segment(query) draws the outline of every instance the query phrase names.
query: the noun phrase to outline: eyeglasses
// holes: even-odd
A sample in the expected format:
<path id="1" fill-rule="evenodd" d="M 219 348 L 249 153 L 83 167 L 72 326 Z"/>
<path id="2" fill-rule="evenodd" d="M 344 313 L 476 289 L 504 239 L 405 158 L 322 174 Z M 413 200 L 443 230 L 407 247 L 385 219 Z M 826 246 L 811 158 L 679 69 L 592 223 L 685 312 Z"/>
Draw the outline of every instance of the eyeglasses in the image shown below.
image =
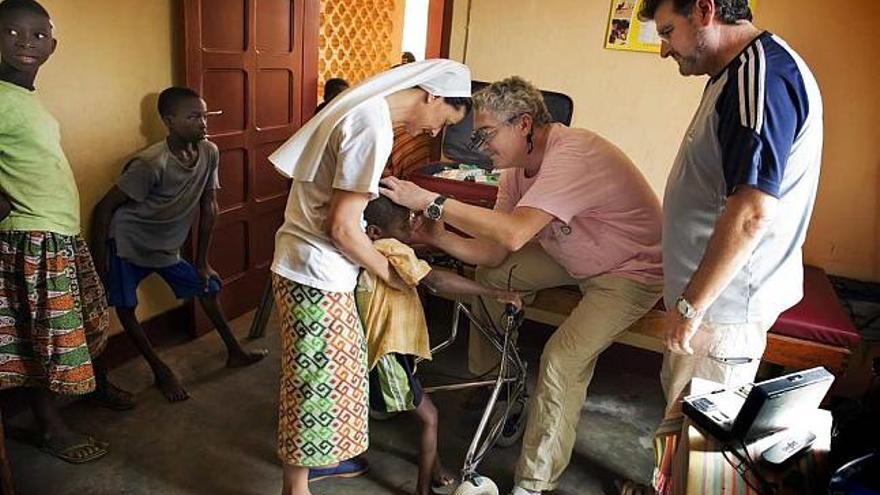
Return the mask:
<path id="1" fill-rule="evenodd" d="M 513 116 L 500 125 L 495 127 L 483 127 L 473 132 L 471 136 L 471 140 L 468 147 L 470 151 L 476 152 L 480 151 L 482 147 L 490 143 L 497 134 L 501 126 L 512 124 L 516 119 L 525 114 L 520 113 Z"/>

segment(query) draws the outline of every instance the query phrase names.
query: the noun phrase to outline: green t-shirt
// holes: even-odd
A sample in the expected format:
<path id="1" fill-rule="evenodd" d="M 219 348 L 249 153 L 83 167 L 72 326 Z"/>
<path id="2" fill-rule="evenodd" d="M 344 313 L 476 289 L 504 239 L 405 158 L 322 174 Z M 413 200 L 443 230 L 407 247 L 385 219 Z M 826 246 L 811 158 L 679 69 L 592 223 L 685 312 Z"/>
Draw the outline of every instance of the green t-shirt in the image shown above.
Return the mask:
<path id="1" fill-rule="evenodd" d="M 36 93 L 11 83 L 0 81 L 0 191 L 6 195 L 12 206 L 12 211 L 0 224 L 0 231 L 46 231 L 66 235 L 75 235 L 80 232 L 79 199 L 77 188 L 72 171 L 61 147 L 59 125 L 38 99 Z"/>

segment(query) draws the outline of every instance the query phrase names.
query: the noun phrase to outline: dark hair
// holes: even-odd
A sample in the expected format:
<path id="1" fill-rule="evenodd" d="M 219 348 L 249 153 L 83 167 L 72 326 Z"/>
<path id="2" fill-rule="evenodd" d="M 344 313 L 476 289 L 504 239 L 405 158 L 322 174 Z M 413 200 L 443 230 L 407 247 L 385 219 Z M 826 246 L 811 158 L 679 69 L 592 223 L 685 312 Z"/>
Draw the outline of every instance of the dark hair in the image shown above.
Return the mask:
<path id="1" fill-rule="evenodd" d="M 345 79 L 341 78 L 331 78 L 326 81 L 324 87 L 324 101 L 329 101 L 342 92 L 349 88 L 349 83 Z"/>
<path id="2" fill-rule="evenodd" d="M 183 87 L 169 87 L 160 93 L 157 106 L 160 116 L 165 117 L 173 114 L 181 102 L 191 99 L 200 99 L 201 97 L 198 93 L 189 88 Z"/>
<path id="3" fill-rule="evenodd" d="M 444 102 L 457 110 L 464 109 L 465 116 L 471 111 L 473 104 L 473 100 L 469 97 L 444 97 Z"/>
<path id="4" fill-rule="evenodd" d="M 467 115 L 471 111 L 473 104 L 471 97 L 443 97 L 445 104 L 452 106 L 456 110 L 464 109 L 465 115 Z M 429 92 L 420 86 L 416 85 L 410 89 L 420 89 L 426 92 Z"/>
<path id="5" fill-rule="evenodd" d="M 407 219 L 410 213 L 408 209 L 395 203 L 383 195 L 370 201 L 367 205 L 363 213 L 364 219 L 368 225 L 374 225 L 384 230 L 388 229 L 394 221 L 401 221 Z"/>
<path id="6" fill-rule="evenodd" d="M 405 50 L 402 54 L 401 59 L 403 61 L 407 61 L 404 63 L 411 63 L 416 61 L 415 55 L 411 52 Z"/>
<path id="7" fill-rule="evenodd" d="M 47 10 L 34 0 L 3 0 L 0 4 L 0 20 L 13 11 L 24 11 L 43 16 L 50 20 L 50 16 Z"/>
<path id="8" fill-rule="evenodd" d="M 753 17 L 748 0 L 714 0 L 717 12 L 716 17 L 726 24 L 734 24 L 742 20 L 752 21 Z M 640 20 L 644 21 L 653 20 L 657 10 L 665 1 L 669 1 L 673 2 L 673 10 L 680 15 L 685 16 L 689 15 L 696 0 L 645 0 L 640 11 L 638 16 Z"/>

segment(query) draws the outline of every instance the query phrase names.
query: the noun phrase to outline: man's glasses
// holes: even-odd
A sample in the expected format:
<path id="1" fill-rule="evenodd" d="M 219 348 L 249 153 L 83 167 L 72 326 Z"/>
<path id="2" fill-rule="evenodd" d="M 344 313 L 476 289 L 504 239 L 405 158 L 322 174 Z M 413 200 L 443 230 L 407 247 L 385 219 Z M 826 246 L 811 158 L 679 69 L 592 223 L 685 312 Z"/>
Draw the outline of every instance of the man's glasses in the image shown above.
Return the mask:
<path id="1" fill-rule="evenodd" d="M 483 127 L 474 131 L 471 136 L 471 139 L 468 147 L 470 151 L 479 152 L 483 147 L 491 142 L 497 134 L 501 126 L 511 124 L 518 118 L 525 114 L 516 114 L 508 119 L 501 125 L 494 127 Z"/>

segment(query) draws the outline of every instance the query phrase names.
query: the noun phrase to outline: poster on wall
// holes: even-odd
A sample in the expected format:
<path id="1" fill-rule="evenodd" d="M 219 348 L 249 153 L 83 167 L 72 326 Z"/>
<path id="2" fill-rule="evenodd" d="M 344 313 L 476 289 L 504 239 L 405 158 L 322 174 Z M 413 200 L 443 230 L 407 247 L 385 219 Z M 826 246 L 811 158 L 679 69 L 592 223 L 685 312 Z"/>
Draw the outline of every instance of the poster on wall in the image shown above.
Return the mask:
<path id="1" fill-rule="evenodd" d="M 651 21 L 643 22 L 639 20 L 638 15 L 644 0 L 611 0 L 610 12 L 605 41 L 605 48 L 615 50 L 660 53 L 660 39 L 657 33 L 655 23 Z M 749 0 L 750 7 L 754 13 L 756 0 Z"/>

